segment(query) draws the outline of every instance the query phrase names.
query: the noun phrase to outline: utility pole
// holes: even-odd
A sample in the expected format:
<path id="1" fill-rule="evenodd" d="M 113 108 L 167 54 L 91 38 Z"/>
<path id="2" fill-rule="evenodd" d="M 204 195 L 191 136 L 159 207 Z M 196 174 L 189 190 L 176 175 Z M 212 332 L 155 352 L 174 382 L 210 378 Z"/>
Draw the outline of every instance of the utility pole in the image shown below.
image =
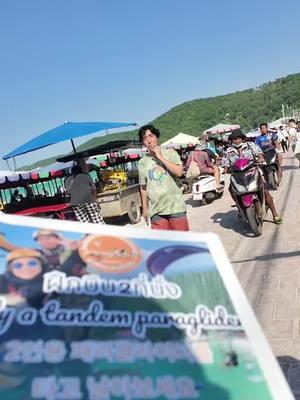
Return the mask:
<path id="1" fill-rule="evenodd" d="M 282 104 L 282 117 L 285 118 L 285 113 L 284 104 Z"/>

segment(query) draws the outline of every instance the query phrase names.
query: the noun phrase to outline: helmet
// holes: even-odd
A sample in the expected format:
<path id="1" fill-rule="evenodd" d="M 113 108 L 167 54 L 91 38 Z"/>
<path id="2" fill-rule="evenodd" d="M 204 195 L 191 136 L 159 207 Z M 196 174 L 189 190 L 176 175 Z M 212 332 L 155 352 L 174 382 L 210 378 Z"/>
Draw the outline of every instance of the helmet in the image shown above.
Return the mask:
<path id="1" fill-rule="evenodd" d="M 58 238 L 61 238 L 61 236 L 58 232 L 48 229 L 42 229 L 35 231 L 33 234 L 33 238 L 34 240 L 38 240 L 38 237 L 41 236 L 54 236 Z"/>
<path id="2" fill-rule="evenodd" d="M 38 251 L 33 249 L 25 248 L 20 248 L 10 252 L 7 256 L 6 261 L 9 262 L 13 261 L 15 259 L 23 257 L 30 257 L 42 259 L 40 260 L 43 261 L 43 257 L 42 254 Z"/>
<path id="3" fill-rule="evenodd" d="M 233 141 L 234 139 L 239 137 L 240 138 L 243 140 L 246 140 L 246 136 L 243 134 L 241 130 L 237 130 L 233 132 L 229 135 L 228 139 L 229 141 Z"/>
<path id="4" fill-rule="evenodd" d="M 207 143 L 205 141 L 201 140 L 199 140 L 196 145 L 196 150 L 205 150 L 207 147 Z"/>

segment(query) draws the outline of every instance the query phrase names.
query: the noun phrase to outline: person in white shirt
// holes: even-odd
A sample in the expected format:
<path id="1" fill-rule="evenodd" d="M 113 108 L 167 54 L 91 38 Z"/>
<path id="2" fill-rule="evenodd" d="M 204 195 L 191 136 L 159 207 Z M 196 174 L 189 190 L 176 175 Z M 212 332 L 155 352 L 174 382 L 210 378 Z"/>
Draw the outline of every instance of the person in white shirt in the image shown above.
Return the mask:
<path id="1" fill-rule="evenodd" d="M 295 150 L 297 139 L 297 127 L 295 119 L 290 119 L 288 123 L 288 125 L 287 132 L 288 130 L 290 144 L 292 147 L 293 153 Z"/>
<path id="2" fill-rule="evenodd" d="M 297 121 L 297 129 L 295 137 L 296 138 L 295 145 L 294 154 L 297 159 L 299 162 L 299 169 L 300 167 L 300 121 Z"/>
<path id="3" fill-rule="evenodd" d="M 277 132 L 278 140 L 282 148 L 283 152 L 284 152 L 288 151 L 286 139 L 286 135 L 285 137 L 283 130 L 283 126 L 280 126 Z"/>
<path id="4" fill-rule="evenodd" d="M 287 126 L 285 125 L 282 126 L 282 131 L 285 137 L 286 142 L 287 146 L 287 150 L 289 150 L 289 143 L 290 139 L 289 138 L 290 136 L 287 130 Z"/>

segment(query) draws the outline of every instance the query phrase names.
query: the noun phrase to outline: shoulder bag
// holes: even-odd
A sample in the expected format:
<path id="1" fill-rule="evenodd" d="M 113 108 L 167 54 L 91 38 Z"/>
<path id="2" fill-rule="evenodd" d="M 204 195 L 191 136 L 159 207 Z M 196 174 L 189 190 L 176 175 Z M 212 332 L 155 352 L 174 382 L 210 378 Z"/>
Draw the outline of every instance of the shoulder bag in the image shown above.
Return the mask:
<path id="1" fill-rule="evenodd" d="M 191 181 L 199 176 L 201 172 L 198 163 L 195 161 L 194 156 L 194 152 L 192 155 L 192 159 L 188 169 L 186 173 L 186 179 Z"/>

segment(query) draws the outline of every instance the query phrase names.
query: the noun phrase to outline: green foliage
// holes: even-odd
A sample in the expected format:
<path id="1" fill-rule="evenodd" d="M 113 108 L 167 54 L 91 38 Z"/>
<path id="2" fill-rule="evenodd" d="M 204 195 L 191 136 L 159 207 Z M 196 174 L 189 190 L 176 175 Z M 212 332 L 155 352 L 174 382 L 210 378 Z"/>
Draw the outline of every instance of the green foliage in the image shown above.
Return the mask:
<path id="1" fill-rule="evenodd" d="M 198 136 L 205 130 L 218 123 L 230 123 L 239 124 L 245 132 L 256 128 L 262 122 L 266 122 L 274 120 L 281 116 L 281 104 L 291 104 L 295 109 L 300 108 L 300 73 L 281 78 L 264 84 L 259 87 L 229 94 L 226 95 L 194 100 L 183 103 L 173 108 L 151 122 L 161 130 L 161 142 L 163 142 L 180 132 Z M 93 138 L 78 147 L 78 151 L 93 147 L 107 142 L 112 140 L 137 138 L 137 130 L 129 132 L 126 132 Z M 55 161 L 58 156 L 22 168 L 32 169 L 37 166 L 42 166 L 47 165 Z"/>

